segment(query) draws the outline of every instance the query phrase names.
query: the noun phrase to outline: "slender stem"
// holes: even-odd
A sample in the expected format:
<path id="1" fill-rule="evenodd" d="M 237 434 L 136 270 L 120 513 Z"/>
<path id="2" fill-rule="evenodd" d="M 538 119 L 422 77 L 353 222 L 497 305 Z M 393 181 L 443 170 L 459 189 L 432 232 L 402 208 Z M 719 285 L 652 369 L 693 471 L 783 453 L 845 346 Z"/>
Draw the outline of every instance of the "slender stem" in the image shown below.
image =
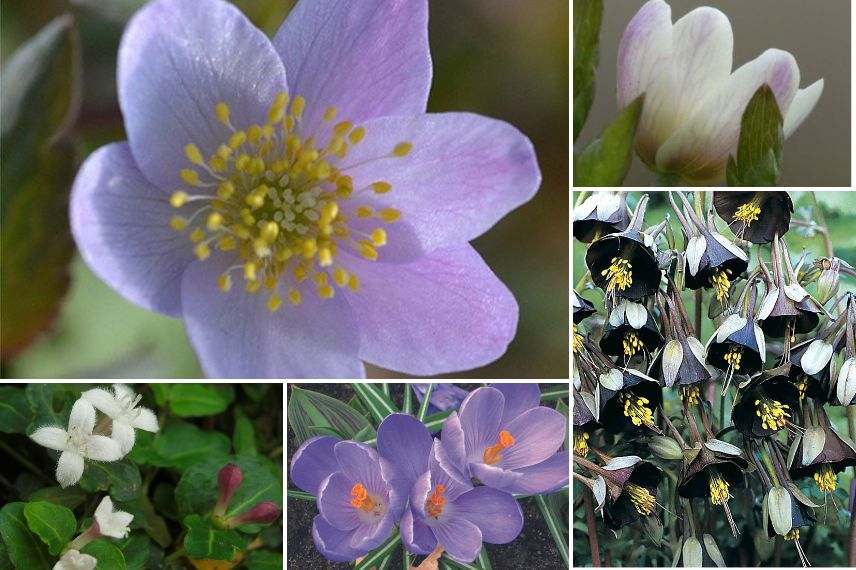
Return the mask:
<path id="1" fill-rule="evenodd" d="M 315 501 L 316 497 L 308 493 L 300 491 L 289 489 L 288 488 L 287 493 L 288 497 L 302 500 L 311 501 Z"/>
<path id="2" fill-rule="evenodd" d="M 851 509 L 851 521 L 849 543 L 849 563 L 850 567 L 856 567 L 856 501 L 853 501 L 853 505 Z M 851 490 L 851 499 L 855 493 L 856 495 L 856 478 L 851 483 L 850 492 Z"/>
<path id="3" fill-rule="evenodd" d="M 699 289 L 694 292 L 695 318 L 695 331 L 697 338 L 702 339 L 702 334 L 701 330 L 702 324 L 703 295 L 702 289 Z"/>
<path id="4" fill-rule="evenodd" d="M 585 285 L 586 281 L 590 279 L 590 275 L 591 275 L 589 270 L 587 270 L 576 285 L 574 289 L 578 291 Z"/>
<path id="5" fill-rule="evenodd" d="M 423 422 L 427 414 L 429 403 L 430 397 L 434 387 L 434 383 L 429 383 L 424 395 L 422 403 L 418 411 L 417 419 Z"/>
<path id="6" fill-rule="evenodd" d="M 830 238 L 828 228 L 823 211 L 818 202 L 814 191 L 809 193 L 812 199 L 814 207 L 814 213 L 818 220 L 819 224 L 822 228 L 817 230 L 823 238 L 825 248 L 827 257 L 833 257 L 833 247 Z"/>
<path id="7" fill-rule="evenodd" d="M 600 567 L 601 563 L 599 549 L 596 524 L 593 505 L 593 493 L 589 490 L 583 490 L 583 498 L 585 507 L 587 527 L 593 567 Z"/>
<path id="8" fill-rule="evenodd" d="M 719 405 L 719 422 L 720 430 L 725 429 L 725 409 L 726 391 L 722 390 L 720 394 Z"/>
<path id="9" fill-rule="evenodd" d="M 41 480 L 49 484 L 54 482 L 44 474 L 43 470 L 39 468 L 34 464 L 25 458 L 18 452 L 10 446 L 4 441 L 0 439 L 0 448 L 11 457 L 25 467 Z"/>
<path id="10" fill-rule="evenodd" d="M 582 457 L 577 455 L 573 455 L 573 461 L 592 472 L 604 476 L 608 476 L 609 472 L 601 467 L 593 463 Z"/>
<path id="11" fill-rule="evenodd" d="M 404 391 L 403 410 L 405 414 L 412 414 L 413 410 L 412 393 L 412 389 L 410 384 L 403 384 Z"/>

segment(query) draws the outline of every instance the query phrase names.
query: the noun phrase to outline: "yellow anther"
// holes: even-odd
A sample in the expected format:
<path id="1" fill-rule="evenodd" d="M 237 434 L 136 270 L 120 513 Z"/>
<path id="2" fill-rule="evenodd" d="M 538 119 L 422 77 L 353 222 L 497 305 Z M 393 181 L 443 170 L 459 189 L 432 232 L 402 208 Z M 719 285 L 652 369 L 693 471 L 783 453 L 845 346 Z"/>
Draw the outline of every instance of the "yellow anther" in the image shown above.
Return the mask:
<path id="1" fill-rule="evenodd" d="M 243 131 L 237 131 L 231 135 L 228 141 L 228 145 L 232 150 L 236 149 L 242 145 L 247 139 L 247 134 Z"/>
<path id="2" fill-rule="evenodd" d="M 626 259 L 618 257 L 612 257 L 610 266 L 606 269 L 601 271 L 601 275 L 607 277 L 607 293 L 611 293 L 616 289 L 623 291 L 631 286 L 633 282 L 632 275 L 632 264 Z"/>
<path id="3" fill-rule="evenodd" d="M 353 126 L 350 121 L 343 121 L 336 124 L 333 128 L 333 135 L 338 137 L 342 137 L 351 130 Z"/>
<path id="4" fill-rule="evenodd" d="M 798 541 L 800 536 L 800 532 L 799 528 L 792 528 L 789 532 L 785 534 L 783 538 L 788 541 Z"/>
<path id="5" fill-rule="evenodd" d="M 750 202 L 740 206 L 735 212 L 733 219 L 735 221 L 742 221 L 747 227 L 751 225 L 752 222 L 758 219 L 761 211 L 760 206 L 752 202 Z"/>
<path id="6" fill-rule="evenodd" d="M 267 194 L 266 190 L 261 190 L 257 189 L 247 195 L 244 201 L 254 209 L 260 208 L 264 205 L 265 199 L 266 194 Z"/>
<path id="7" fill-rule="evenodd" d="M 261 286 L 261 282 L 256 280 L 254 281 L 247 281 L 245 287 L 246 291 L 252 294 L 256 293 L 260 290 Z"/>
<path id="8" fill-rule="evenodd" d="M 809 384 L 809 378 L 805 375 L 801 375 L 799 379 L 795 382 L 796 388 L 797 386 L 800 401 L 804 400 L 806 396 L 807 391 Z"/>
<path id="9" fill-rule="evenodd" d="M 579 349 L 583 344 L 583 337 L 578 331 L 577 325 L 575 323 L 573 326 L 572 348 L 572 352 L 577 353 Z"/>
<path id="10" fill-rule="evenodd" d="M 194 144 L 190 143 L 185 146 L 185 154 L 189 161 L 197 165 L 204 165 L 204 159 L 198 147 Z"/>
<path id="11" fill-rule="evenodd" d="M 730 285 L 731 285 L 729 277 L 731 270 L 726 269 L 717 271 L 714 275 L 711 276 L 710 281 L 715 291 L 716 300 L 721 303 L 728 300 Z"/>
<path id="12" fill-rule="evenodd" d="M 170 198 L 170 202 L 171 206 L 175 208 L 179 208 L 186 204 L 189 197 L 187 193 L 183 191 L 177 191 L 172 194 Z"/>
<path id="13" fill-rule="evenodd" d="M 230 251 L 235 249 L 237 245 L 236 241 L 234 237 L 230 235 L 224 235 L 219 238 L 217 245 L 221 251 Z"/>
<path id="14" fill-rule="evenodd" d="M 317 251 L 317 241 L 313 238 L 309 238 L 305 240 L 301 243 L 302 250 L 302 254 L 305 259 L 310 259 L 314 256 Z"/>
<path id="15" fill-rule="evenodd" d="M 227 161 L 216 155 L 212 155 L 209 160 L 209 165 L 210 169 L 216 172 L 222 172 L 226 171 L 227 167 Z"/>
<path id="16" fill-rule="evenodd" d="M 401 215 L 400 211 L 394 208 L 384 208 L 379 211 L 379 217 L 384 221 L 390 223 L 394 222 L 400 219 Z"/>
<path id="17" fill-rule="evenodd" d="M 711 504 L 720 505 L 724 505 L 730 497 L 729 490 L 730 486 L 718 472 L 714 471 L 709 478 L 709 496 Z"/>
<path id="18" fill-rule="evenodd" d="M 170 225 L 174 230 L 178 231 L 182 231 L 186 228 L 187 224 L 187 219 L 177 215 L 173 215 L 170 220 Z"/>
<path id="19" fill-rule="evenodd" d="M 227 145 L 221 144 L 216 151 L 216 155 L 224 160 L 228 160 L 232 153 L 232 149 Z"/>
<path id="20" fill-rule="evenodd" d="M 585 457 L 589 450 L 588 441 L 590 438 L 590 434 L 587 432 L 580 432 L 574 434 L 574 454 L 583 457 Z"/>
<path id="21" fill-rule="evenodd" d="M 624 488 L 630 498 L 632 503 L 639 514 L 646 516 L 651 515 L 654 509 L 655 503 L 655 497 L 645 488 L 637 484 L 628 482 L 626 483 Z"/>
<path id="22" fill-rule="evenodd" d="M 218 186 L 217 194 L 218 198 L 225 201 L 229 199 L 234 194 L 235 190 L 234 184 L 230 181 L 225 181 Z"/>
<path id="23" fill-rule="evenodd" d="M 206 227 L 211 231 L 215 231 L 221 228 L 223 224 L 223 216 L 218 212 L 213 212 L 207 217 Z"/>
<path id="24" fill-rule="evenodd" d="M 626 332 L 622 341 L 623 351 L 624 355 L 628 358 L 630 358 L 645 347 L 638 335 L 633 329 Z"/>
<path id="25" fill-rule="evenodd" d="M 319 264 L 322 267 L 327 267 L 333 264 L 333 256 L 332 252 L 330 248 L 326 246 L 319 248 L 318 252 Z"/>
<path id="26" fill-rule="evenodd" d="M 307 272 L 305 266 L 301 265 L 298 265 L 293 268 L 293 275 L 296 282 L 299 283 L 303 282 L 307 277 Z"/>
<path id="27" fill-rule="evenodd" d="M 358 218 L 369 218 L 373 216 L 374 212 L 372 208 L 367 206 L 359 206 L 356 211 Z"/>
<path id="28" fill-rule="evenodd" d="M 360 282 L 358 276 L 354 274 L 350 274 L 348 281 L 348 288 L 355 292 L 359 290 L 360 286 Z"/>
<path id="29" fill-rule="evenodd" d="M 195 170 L 189 169 L 182 169 L 180 173 L 180 177 L 185 184 L 192 186 L 197 186 L 199 183 L 199 174 Z"/>
<path id="30" fill-rule="evenodd" d="M 694 406 L 700 404 L 700 392 L 699 387 L 695 385 L 689 386 L 683 386 L 681 391 L 681 395 L 682 399 L 687 406 Z"/>
<path id="31" fill-rule="evenodd" d="M 201 242 L 194 248 L 194 252 L 199 260 L 203 260 L 207 259 L 210 255 L 210 250 L 208 244 L 205 242 Z"/>
<path id="32" fill-rule="evenodd" d="M 249 261 L 244 264 L 243 268 L 244 276 L 245 280 L 250 281 L 257 281 L 257 265 L 254 261 Z"/>
<path id="33" fill-rule="evenodd" d="M 325 272 L 319 272 L 313 275 L 313 279 L 318 286 L 328 284 L 328 274 Z"/>
<path id="34" fill-rule="evenodd" d="M 391 191 L 392 187 L 390 183 L 383 181 L 374 182 L 371 186 L 373 191 L 377 194 L 385 194 Z"/>
<path id="35" fill-rule="evenodd" d="M 205 235 L 204 231 L 200 228 L 196 227 L 190 234 L 190 238 L 191 242 L 196 243 L 200 242 L 204 239 Z"/>
<path id="36" fill-rule="evenodd" d="M 291 258 L 294 254 L 293 250 L 289 247 L 286 246 L 281 248 L 276 251 L 275 256 L 276 259 L 281 262 L 284 262 Z"/>
<path id="37" fill-rule="evenodd" d="M 338 216 L 339 210 L 338 204 L 334 200 L 323 205 L 321 215 L 321 219 L 326 221 L 328 223 L 333 220 Z"/>
<path id="38" fill-rule="evenodd" d="M 279 309 L 282 304 L 282 299 L 275 293 L 269 297 L 267 303 L 267 307 L 270 312 L 275 312 Z"/>
<path id="39" fill-rule="evenodd" d="M 824 464 L 819 471 L 814 474 L 813 477 L 819 490 L 824 493 L 833 493 L 837 487 L 837 474 L 832 469 L 829 464 Z"/>
<path id="40" fill-rule="evenodd" d="M 762 428 L 777 431 L 785 427 L 788 420 L 791 416 L 788 411 L 790 406 L 783 404 L 777 400 L 769 400 L 763 398 L 755 400 L 756 414 L 761 420 Z"/>
<path id="41" fill-rule="evenodd" d="M 349 276 L 348 271 L 341 267 L 337 267 L 333 272 L 333 279 L 337 286 L 343 287 L 348 284 Z"/>
<path id="42" fill-rule="evenodd" d="M 295 306 L 299 305 L 301 302 L 301 295 L 299 291 L 295 289 L 291 289 L 288 295 L 290 303 Z"/>
<path id="43" fill-rule="evenodd" d="M 374 246 L 370 243 L 364 241 L 359 244 L 359 249 L 360 255 L 366 259 L 371 261 L 375 261 L 378 259 L 378 255 L 377 251 Z"/>
<path id="44" fill-rule="evenodd" d="M 352 130 L 348 137 L 351 144 L 355 145 L 362 141 L 365 136 L 366 131 L 364 127 L 360 126 Z"/>
<path id="45" fill-rule="evenodd" d="M 232 279 L 230 273 L 222 273 L 218 278 L 218 287 L 223 293 L 230 291 L 232 286 Z"/>
<path id="46" fill-rule="evenodd" d="M 739 346 L 735 345 L 731 345 L 728 350 L 724 356 L 724 359 L 733 370 L 739 370 L 742 357 L 742 350 Z"/>
<path id="47" fill-rule="evenodd" d="M 273 243 L 277 238 L 279 234 L 279 225 L 275 222 L 271 221 L 264 224 L 261 231 L 261 237 L 269 244 Z"/>
<path id="48" fill-rule="evenodd" d="M 303 97 L 298 95 L 294 99 L 292 103 L 291 110 L 291 115 L 297 119 L 301 119 L 304 111 L 306 102 Z"/>
<path id="49" fill-rule="evenodd" d="M 379 247 L 386 245 L 387 241 L 387 236 L 386 231 L 382 228 L 377 228 L 372 231 L 371 236 L 372 243 L 376 246 Z"/>
<path id="50" fill-rule="evenodd" d="M 636 426 L 645 426 L 656 431 L 654 423 L 653 412 L 651 408 L 647 406 L 649 402 L 647 398 L 642 398 L 636 397 L 631 394 L 623 393 L 619 395 L 619 401 L 623 407 L 623 414 L 630 419 L 631 423 Z"/>
<path id="51" fill-rule="evenodd" d="M 249 142 L 254 145 L 258 143 L 258 142 L 261 137 L 261 125 L 251 125 L 247 130 L 247 137 Z"/>
<path id="52" fill-rule="evenodd" d="M 335 293 L 333 288 L 329 284 L 325 284 L 317 287 L 317 291 L 320 298 L 325 299 L 329 299 L 333 297 Z"/>
<path id="53" fill-rule="evenodd" d="M 228 105 L 224 102 L 218 102 L 215 107 L 215 111 L 218 121 L 226 126 L 230 126 L 230 110 Z"/>
<path id="54" fill-rule="evenodd" d="M 404 157 L 408 155 L 411 151 L 413 147 L 412 143 L 408 142 L 403 142 L 396 144 L 391 154 L 396 157 Z"/>
<path id="55" fill-rule="evenodd" d="M 333 121 L 337 114 L 337 108 L 332 106 L 326 108 L 323 117 L 324 121 L 329 122 Z"/>
<path id="56" fill-rule="evenodd" d="M 288 103 L 288 93 L 282 92 L 277 95 L 268 112 L 268 122 L 271 124 L 279 123 L 283 118 L 285 113 L 285 109 Z"/>

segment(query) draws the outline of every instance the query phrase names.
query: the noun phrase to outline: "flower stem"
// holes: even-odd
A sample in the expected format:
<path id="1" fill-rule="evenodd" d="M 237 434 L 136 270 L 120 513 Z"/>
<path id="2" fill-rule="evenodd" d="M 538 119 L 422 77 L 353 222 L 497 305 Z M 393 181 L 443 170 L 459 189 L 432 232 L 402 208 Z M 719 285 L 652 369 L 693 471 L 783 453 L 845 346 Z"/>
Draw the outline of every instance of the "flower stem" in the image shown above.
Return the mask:
<path id="1" fill-rule="evenodd" d="M 593 567 L 600 567 L 601 563 L 599 549 L 596 524 L 593 505 L 593 495 L 591 490 L 584 490 L 583 495 L 588 531 L 588 535 L 592 559 L 592 563 Z"/>
<path id="2" fill-rule="evenodd" d="M 591 192 L 589 191 L 579 191 L 574 206 L 576 207 L 581 205 L 582 203 Z"/>
<path id="3" fill-rule="evenodd" d="M 0 439 L 0 448 L 11 457 L 25 467 L 41 480 L 49 484 L 54 482 L 44 474 L 42 470 L 21 455 L 4 441 Z"/>
<path id="4" fill-rule="evenodd" d="M 814 190 L 810 194 L 814 207 L 814 213 L 819 223 L 818 233 L 822 236 L 827 257 L 833 257 L 833 247 L 830 238 L 828 229 L 823 211 L 818 202 Z"/>
<path id="5" fill-rule="evenodd" d="M 590 276 L 590 272 L 591 271 L 587 270 L 579 281 L 575 286 L 575 290 L 579 291 L 585 284 L 587 280 L 589 280 Z"/>

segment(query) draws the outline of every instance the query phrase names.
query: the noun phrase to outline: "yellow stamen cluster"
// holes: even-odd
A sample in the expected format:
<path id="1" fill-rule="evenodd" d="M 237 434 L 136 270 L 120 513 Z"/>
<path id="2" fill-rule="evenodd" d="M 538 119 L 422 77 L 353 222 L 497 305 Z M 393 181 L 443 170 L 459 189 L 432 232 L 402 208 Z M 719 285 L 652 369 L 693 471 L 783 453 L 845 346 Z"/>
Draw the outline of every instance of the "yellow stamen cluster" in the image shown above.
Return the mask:
<path id="1" fill-rule="evenodd" d="M 601 275 L 607 277 L 607 293 L 612 293 L 616 288 L 620 291 L 623 291 L 631 286 L 632 282 L 632 266 L 627 259 L 616 257 L 611 258 L 611 265 L 605 270 L 601 271 Z"/>
<path id="2" fill-rule="evenodd" d="M 650 402 L 648 398 L 635 396 L 631 394 L 621 394 L 619 397 L 623 405 L 623 412 L 624 416 L 628 417 L 635 426 L 639 426 L 644 425 L 650 428 L 654 429 L 653 416 L 653 411 L 648 405 Z"/>
<path id="3" fill-rule="evenodd" d="M 630 497 L 632 503 L 639 514 L 646 516 L 651 515 L 654 509 L 655 503 L 655 498 L 648 489 L 634 483 L 628 482 L 625 486 L 626 491 Z"/>
<path id="4" fill-rule="evenodd" d="M 725 505 L 730 497 L 729 490 L 730 485 L 717 471 L 709 477 L 709 494 L 710 502 L 715 505 Z"/>
<path id="5" fill-rule="evenodd" d="M 790 541 L 795 541 L 799 540 L 800 535 L 800 531 L 799 528 L 794 528 L 784 535 L 784 539 Z"/>
<path id="6" fill-rule="evenodd" d="M 837 487 L 837 475 L 829 465 L 824 465 L 820 470 L 813 475 L 813 477 L 819 490 L 824 493 L 833 493 Z"/>
<path id="7" fill-rule="evenodd" d="M 683 386 L 681 392 L 681 396 L 684 402 L 688 406 L 694 406 L 700 404 L 700 391 L 698 386 L 693 385 L 689 386 Z"/>
<path id="8" fill-rule="evenodd" d="M 629 358 L 636 354 L 640 350 L 644 347 L 642 342 L 637 333 L 631 330 L 625 333 L 622 343 L 624 355 Z"/>
<path id="9" fill-rule="evenodd" d="M 583 337 L 578 331 L 577 325 L 575 323 L 573 326 L 572 349 L 573 353 L 577 353 L 579 349 L 583 343 Z"/>
<path id="10" fill-rule="evenodd" d="M 589 450 L 588 441 L 590 438 L 590 434 L 586 432 L 574 433 L 574 454 L 579 455 L 577 456 L 585 457 Z"/>
<path id="11" fill-rule="evenodd" d="M 710 281 L 711 285 L 714 289 L 716 300 L 721 303 L 727 301 L 731 283 L 729 277 L 732 273 L 730 269 L 726 269 L 724 270 L 719 270 L 711 276 Z"/>
<path id="12" fill-rule="evenodd" d="M 724 356 L 724 360 L 728 363 L 729 367 L 735 370 L 739 370 L 742 357 L 742 349 L 735 345 L 732 345 L 728 350 Z"/>
<path id="13" fill-rule="evenodd" d="M 800 402 L 806 397 L 806 395 L 809 383 L 809 379 L 806 375 L 802 375 L 795 383 L 798 390 Z"/>
<path id="14" fill-rule="evenodd" d="M 505 430 L 501 430 L 496 444 L 485 449 L 483 456 L 483 460 L 485 464 L 492 465 L 498 463 L 502 458 L 502 451 L 515 444 L 516 440 L 511 433 Z"/>
<path id="15" fill-rule="evenodd" d="M 756 415 L 761 418 L 761 423 L 763 428 L 777 431 L 785 427 L 787 419 L 791 417 L 788 411 L 789 407 L 787 404 L 783 404 L 776 400 L 756 399 L 754 403 L 756 408 Z"/>
<path id="16" fill-rule="evenodd" d="M 740 206 L 735 212 L 732 220 L 743 222 L 747 227 L 751 225 L 752 222 L 758 219 L 761 211 L 760 206 L 753 202 L 749 202 Z"/>
<path id="17" fill-rule="evenodd" d="M 237 262 L 218 277 L 218 286 L 223 293 L 232 289 L 232 272 L 242 274 L 249 294 L 267 290 L 269 311 L 277 311 L 286 299 L 293 305 L 301 304 L 301 283 L 311 284 L 320 298 L 333 298 L 336 287 L 359 290 L 359 276 L 337 263 L 337 253 L 345 250 L 372 262 L 379 258 L 379 249 L 387 244 L 386 225 L 397 221 L 402 214 L 396 208 L 376 208 L 359 202 L 362 197 L 389 193 L 392 189 L 390 182 L 379 180 L 357 189 L 348 173 L 355 165 L 341 165 L 351 149 L 365 138 L 365 128 L 346 121 L 334 123 L 336 108 L 328 108 L 323 116 L 324 122 L 313 136 L 303 137 L 300 126 L 306 102 L 300 95 L 291 100 L 287 93 L 279 93 L 270 106 L 266 123 L 238 130 L 232 125 L 230 107 L 222 101 L 213 109 L 217 120 L 228 130 L 223 143 L 207 159 L 196 145 L 190 142 L 183 150 L 192 167 L 180 170 L 179 176 L 187 188 L 174 191 L 169 201 L 175 209 L 198 205 L 195 210 L 173 216 L 169 223 L 175 231 L 187 231 L 197 257 L 204 261 L 216 250 L 234 253 Z M 387 154 L 359 162 L 408 156 L 413 144 L 402 141 Z"/>
<path id="18" fill-rule="evenodd" d="M 356 483 L 351 490 L 351 497 L 350 504 L 356 508 L 370 513 L 375 507 L 375 503 L 368 494 L 367 489 L 360 483 Z"/>
<path id="19" fill-rule="evenodd" d="M 445 488 L 445 484 L 437 484 L 436 486 L 426 500 L 425 507 L 426 514 L 434 518 L 438 518 L 443 512 L 446 501 L 444 496 Z"/>

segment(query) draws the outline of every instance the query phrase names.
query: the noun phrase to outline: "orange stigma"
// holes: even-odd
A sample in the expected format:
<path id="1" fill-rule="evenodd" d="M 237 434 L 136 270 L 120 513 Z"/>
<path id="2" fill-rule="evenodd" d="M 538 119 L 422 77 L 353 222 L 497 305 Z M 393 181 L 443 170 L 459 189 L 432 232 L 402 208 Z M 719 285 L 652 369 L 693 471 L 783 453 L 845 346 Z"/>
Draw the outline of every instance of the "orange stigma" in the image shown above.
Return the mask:
<path id="1" fill-rule="evenodd" d="M 502 457 L 501 452 L 514 444 L 516 440 L 508 431 L 502 430 L 499 434 L 498 442 L 494 445 L 485 449 L 483 457 L 484 463 L 490 465 L 496 464 Z"/>
<path id="2" fill-rule="evenodd" d="M 351 490 L 351 496 L 353 497 L 350 502 L 352 506 L 353 506 L 367 512 L 371 512 L 375 505 L 374 501 L 369 497 L 366 488 L 360 483 L 356 483 Z"/>
<path id="3" fill-rule="evenodd" d="M 425 508 L 427 514 L 432 517 L 437 518 L 443 511 L 446 501 L 443 495 L 446 487 L 442 484 L 437 484 L 432 492 L 428 497 L 426 501 Z"/>

